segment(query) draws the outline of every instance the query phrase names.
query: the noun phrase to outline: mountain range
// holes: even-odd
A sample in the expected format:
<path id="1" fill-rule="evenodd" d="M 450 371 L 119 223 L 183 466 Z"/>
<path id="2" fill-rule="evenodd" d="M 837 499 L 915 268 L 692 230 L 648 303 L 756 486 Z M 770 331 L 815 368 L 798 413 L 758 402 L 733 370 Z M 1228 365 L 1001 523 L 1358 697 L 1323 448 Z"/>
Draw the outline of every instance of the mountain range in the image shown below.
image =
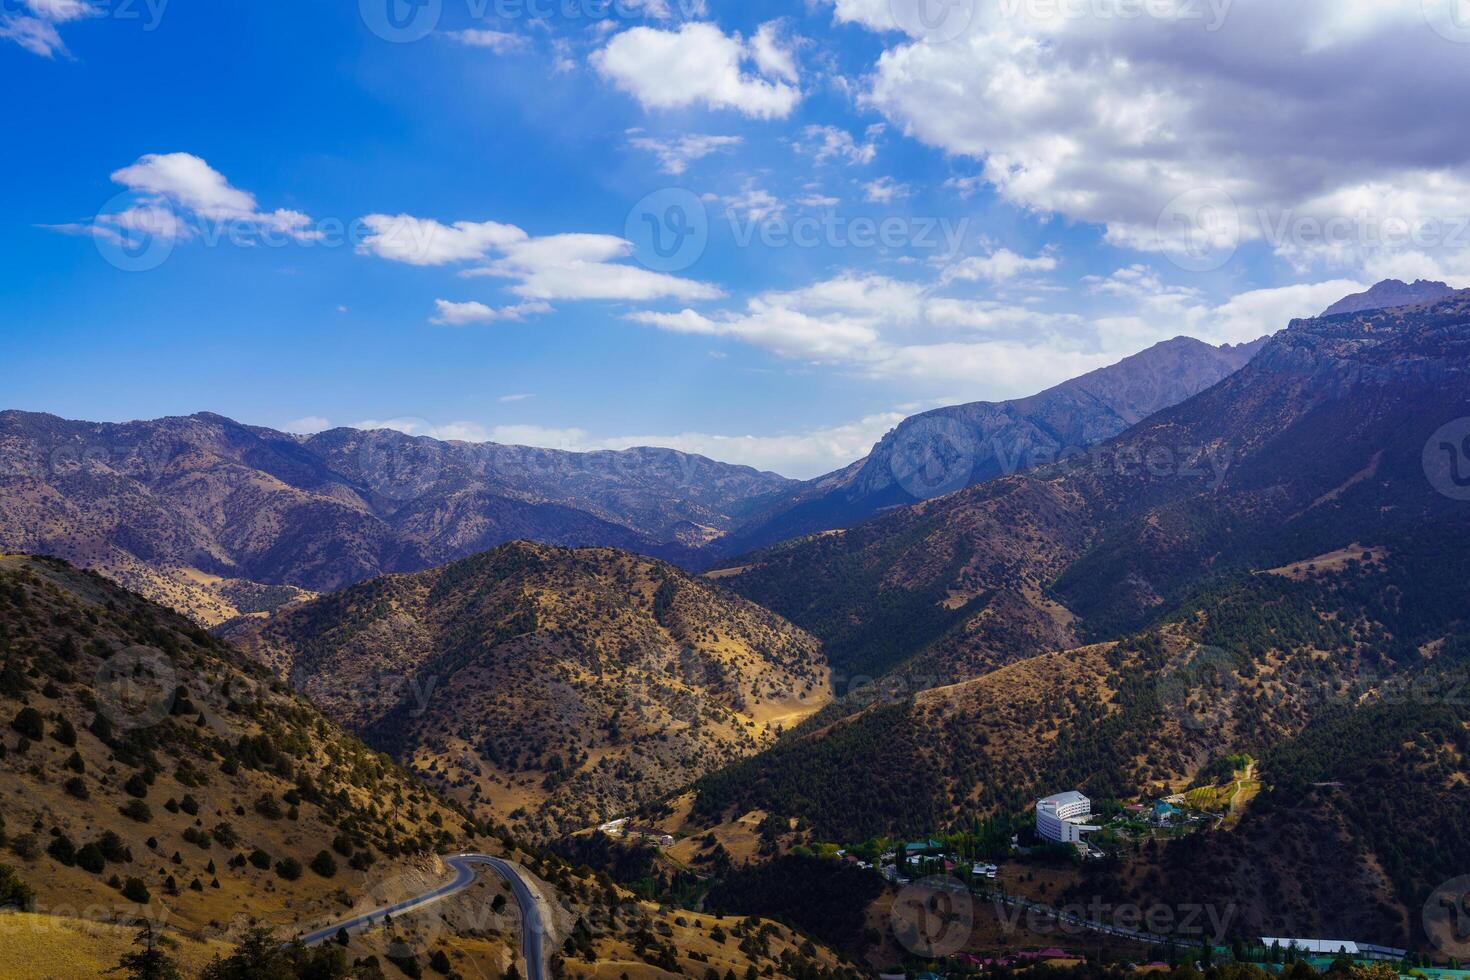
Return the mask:
<path id="1" fill-rule="evenodd" d="M 668 557 L 688 557 L 700 543 L 734 524 L 744 502 L 792 483 L 782 477 L 668 450 L 646 449 L 581 454 L 521 447 L 441 441 L 389 431 L 333 430 L 305 437 L 245 425 L 211 414 L 119 424 L 77 422 L 9 410 L 0 416 L 0 548 L 55 555 L 107 573 L 121 583 L 211 625 L 274 608 L 308 593 L 334 590 L 386 572 L 417 571 L 521 538 L 568 545 L 602 545 Z"/>
<path id="2" fill-rule="evenodd" d="M 783 926 L 743 919 L 737 951 L 716 918 L 670 906 L 782 912 L 861 950 L 888 909 L 867 887 L 821 886 L 826 861 L 782 863 L 784 902 L 765 904 L 780 853 L 1022 819 L 1038 796 L 1072 787 L 1111 802 L 1198 791 L 1231 811 L 1215 829 L 1158 845 L 1117 844 L 1113 860 L 1087 864 L 1065 888 L 1116 902 L 1233 903 L 1247 934 L 1347 935 L 1417 946 L 1415 915 L 1446 868 L 1470 864 L 1470 710 L 1457 695 L 1470 644 L 1470 291 L 1388 282 L 1251 345 L 1217 348 L 1182 337 L 1028 399 L 950 407 L 905 420 L 862 461 L 808 483 L 664 450 L 577 454 L 343 429 L 300 437 L 205 415 L 112 425 L 0 412 L 0 549 L 55 554 L 116 581 L 50 559 L 0 553 L 0 706 L 13 720 L 0 749 L 0 834 L 45 902 L 161 893 L 202 959 L 239 931 L 239 908 L 293 929 L 327 920 L 347 902 L 338 869 L 424 884 L 445 873 L 433 855 L 467 847 L 517 858 L 567 919 L 561 966 L 615 962 L 669 969 L 673 938 L 732 972 L 831 976 L 838 958 Z M 448 911 L 405 930 L 417 949 L 510 962 L 509 937 Z M 613 817 L 676 834 L 669 852 L 622 850 L 592 829 Z M 632 933 L 592 933 L 585 919 L 597 905 L 627 909 Z M 858 906 L 805 908 L 836 889 Z M 354 944 L 353 954 L 385 953 L 382 935 Z M 1242 759 L 1260 795 L 1243 794 Z"/>
<path id="3" fill-rule="evenodd" d="M 701 780 L 691 830 L 756 810 L 810 822 L 816 839 L 915 833 L 987 813 L 1017 813 L 1039 795 L 1074 786 L 1103 799 L 1196 786 L 1234 753 L 1255 754 L 1275 788 L 1262 804 L 1300 828 L 1331 829 L 1308 850 L 1252 819 L 1197 846 L 1211 862 L 1244 855 L 1287 881 L 1314 878 L 1331 903 L 1302 894 L 1261 905 L 1261 874 L 1235 880 L 1259 927 L 1312 934 L 1353 930 L 1405 943 L 1412 915 L 1442 877 L 1445 856 L 1432 845 L 1460 831 L 1431 831 L 1423 844 L 1384 829 L 1415 824 L 1384 815 L 1412 798 L 1427 820 L 1462 822 L 1464 781 L 1444 774 L 1466 742 L 1467 708 L 1452 693 L 1470 650 L 1470 604 L 1462 585 L 1470 565 L 1461 543 L 1470 538 L 1464 467 L 1470 457 L 1470 290 L 1426 305 L 1295 321 L 1239 372 L 1079 458 L 996 480 L 838 532 L 776 546 L 720 576 L 722 583 L 784 615 L 822 639 L 845 697 L 769 752 Z M 1350 733 L 1390 721 L 1401 739 L 1371 744 Z M 1357 780 L 1357 765 L 1371 765 L 1377 781 Z M 1224 899 L 1220 878 L 1209 878 L 1217 902 Z M 1322 789 L 1352 783 L 1358 795 Z"/>
<path id="4" fill-rule="evenodd" d="M 859 523 L 883 511 L 943 495 L 1054 460 L 1116 435 L 1148 416 L 1197 394 L 1248 363 L 1263 342 L 1216 347 L 1188 337 L 1178 337 L 1032 396 L 1006 402 L 978 402 L 942 408 L 908 418 L 883 437 L 868 456 L 834 473 L 779 491 L 757 513 L 711 545 L 711 552 L 726 558 L 785 540 Z"/>
<path id="5" fill-rule="evenodd" d="M 1181 337 L 1027 400 L 957 406 L 908 419 L 881 441 L 870 456 L 837 473 L 804 483 L 663 448 L 580 453 L 483 443 L 449 442 L 387 430 L 335 429 L 305 437 L 242 424 L 212 413 L 119 424 L 80 422 L 16 410 L 0 414 L 0 548 L 56 555 L 101 572 L 212 627 L 382 574 L 423 570 L 518 539 L 557 545 L 614 547 L 698 569 L 775 540 L 859 522 L 887 508 L 936 495 L 1093 443 L 1212 384 L 1247 361 L 1255 346 L 1216 348 Z"/>

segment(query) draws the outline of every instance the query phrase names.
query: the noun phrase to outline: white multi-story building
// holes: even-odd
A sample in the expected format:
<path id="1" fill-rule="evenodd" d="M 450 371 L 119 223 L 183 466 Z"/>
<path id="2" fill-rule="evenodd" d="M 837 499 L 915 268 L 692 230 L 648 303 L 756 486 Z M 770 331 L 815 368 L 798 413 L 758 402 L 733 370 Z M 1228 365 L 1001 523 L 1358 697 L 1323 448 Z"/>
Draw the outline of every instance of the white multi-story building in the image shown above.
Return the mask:
<path id="1" fill-rule="evenodd" d="M 1062 843 L 1079 843 L 1084 833 L 1095 831 L 1101 828 L 1087 823 L 1091 813 L 1091 801 L 1078 791 L 1070 791 L 1039 800 L 1036 805 L 1036 832 L 1042 839 Z"/>

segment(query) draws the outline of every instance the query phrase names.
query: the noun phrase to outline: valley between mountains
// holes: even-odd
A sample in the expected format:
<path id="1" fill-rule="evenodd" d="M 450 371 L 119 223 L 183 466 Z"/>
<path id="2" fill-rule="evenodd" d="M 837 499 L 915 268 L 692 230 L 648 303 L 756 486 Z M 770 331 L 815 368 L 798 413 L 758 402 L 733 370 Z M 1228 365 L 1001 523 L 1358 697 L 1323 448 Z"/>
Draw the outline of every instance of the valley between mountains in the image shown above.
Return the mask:
<path id="1" fill-rule="evenodd" d="M 1087 861 L 1044 851 L 1006 882 L 1037 901 L 1089 895 L 1122 902 L 1232 903 L 1234 936 L 1343 934 L 1390 946 L 1423 947 L 1419 910 L 1450 869 L 1470 867 L 1470 708 L 1455 694 L 1470 663 L 1470 511 L 1461 470 L 1470 448 L 1470 290 L 1389 283 L 1247 346 L 1218 348 L 1182 338 L 1025 400 L 957 406 L 908 419 L 852 466 L 808 483 L 657 449 L 584 456 L 341 430 L 300 438 L 207 415 L 116 425 L 0 413 L 0 526 L 5 712 L 17 720 L 0 763 L 7 836 L 31 838 L 18 872 L 46 902 L 141 887 L 162 899 L 201 958 L 241 932 L 231 908 L 289 933 L 351 909 L 354 882 L 443 877 L 436 855 L 472 849 L 520 861 L 563 915 L 552 965 L 571 974 L 844 976 L 925 962 L 890 934 L 895 888 L 854 857 L 933 837 L 980 857 L 1014 857 L 1038 797 L 1076 788 L 1117 814 L 1161 798 L 1212 800 L 1219 818 L 1201 832 L 1109 840 L 1106 857 Z M 508 966 L 516 954 L 516 921 L 472 922 L 501 886 L 489 883 L 454 912 L 402 927 L 408 949 Z M 109 680 L 128 656 L 166 673 L 169 709 L 146 724 L 108 727 Z M 976 927 L 968 952 L 1029 942 Z M 366 936 L 346 947 L 354 958 L 391 953 L 387 938 Z M 598 930 L 595 912 L 622 908 L 635 927 Z"/>

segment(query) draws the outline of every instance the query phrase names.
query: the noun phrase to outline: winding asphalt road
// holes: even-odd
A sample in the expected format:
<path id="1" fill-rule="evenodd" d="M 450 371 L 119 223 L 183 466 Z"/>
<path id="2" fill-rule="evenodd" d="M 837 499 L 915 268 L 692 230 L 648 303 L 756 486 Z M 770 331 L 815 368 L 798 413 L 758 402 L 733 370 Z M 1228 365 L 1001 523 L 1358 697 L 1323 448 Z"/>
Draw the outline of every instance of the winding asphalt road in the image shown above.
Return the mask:
<path id="1" fill-rule="evenodd" d="M 483 854 L 468 853 L 442 857 L 443 862 L 457 873 L 453 880 L 422 894 L 391 905 L 382 907 L 305 935 L 299 941 L 307 947 L 333 939 L 343 928 L 350 933 L 366 931 L 383 924 L 386 917 L 418 910 L 464 890 L 477 879 L 476 864 L 488 865 L 509 883 L 521 912 L 522 924 L 522 949 L 527 980 L 545 980 L 545 954 L 543 941 L 548 932 L 534 892 L 515 865 L 502 859 Z"/>

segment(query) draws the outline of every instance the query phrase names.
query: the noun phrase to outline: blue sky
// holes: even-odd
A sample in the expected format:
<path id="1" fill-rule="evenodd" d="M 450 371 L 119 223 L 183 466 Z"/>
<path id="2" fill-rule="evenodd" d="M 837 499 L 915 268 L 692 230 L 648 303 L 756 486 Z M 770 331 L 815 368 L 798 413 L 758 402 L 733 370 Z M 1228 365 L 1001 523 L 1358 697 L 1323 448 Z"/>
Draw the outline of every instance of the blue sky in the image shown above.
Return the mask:
<path id="1" fill-rule="evenodd" d="M 8 99 L 0 337 L 9 406 L 106 421 L 208 410 L 279 428 L 382 424 L 443 436 L 581 448 L 656 443 L 808 477 L 851 461 L 904 414 L 943 403 L 1024 395 L 1181 333 L 1216 342 L 1248 341 L 1384 276 L 1442 278 L 1470 286 L 1470 137 L 1452 97 L 1470 78 L 1470 14 L 1458 0 L 1300 0 L 1287 10 L 1263 0 L 824 0 L 787 4 L 709 0 L 416 0 L 219 4 L 174 0 L 0 0 L 0 73 Z"/>

